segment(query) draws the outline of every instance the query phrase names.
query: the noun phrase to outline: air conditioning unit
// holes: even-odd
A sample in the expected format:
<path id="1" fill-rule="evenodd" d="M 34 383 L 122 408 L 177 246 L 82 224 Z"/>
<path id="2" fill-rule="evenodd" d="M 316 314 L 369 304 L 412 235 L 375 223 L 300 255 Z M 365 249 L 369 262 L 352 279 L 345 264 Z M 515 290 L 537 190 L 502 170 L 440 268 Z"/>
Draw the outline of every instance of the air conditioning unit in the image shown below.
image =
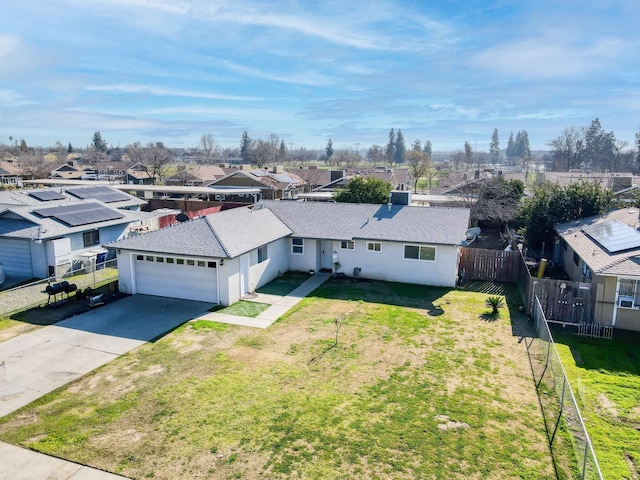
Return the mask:
<path id="1" fill-rule="evenodd" d="M 629 308 L 633 308 L 633 297 L 627 296 L 619 296 L 619 305 L 620 307 Z"/>

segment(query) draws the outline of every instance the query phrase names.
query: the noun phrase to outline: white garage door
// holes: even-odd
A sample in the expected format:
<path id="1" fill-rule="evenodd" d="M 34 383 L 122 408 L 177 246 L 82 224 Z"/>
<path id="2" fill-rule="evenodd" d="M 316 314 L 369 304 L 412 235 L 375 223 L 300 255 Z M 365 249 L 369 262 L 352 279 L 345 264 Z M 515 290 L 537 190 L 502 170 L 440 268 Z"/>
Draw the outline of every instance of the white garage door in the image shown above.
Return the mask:
<path id="1" fill-rule="evenodd" d="M 195 300 L 213 303 L 218 303 L 217 287 L 216 262 L 182 258 L 164 257 L 144 255 L 137 255 L 135 261 L 136 293 Z"/>
<path id="2" fill-rule="evenodd" d="M 15 275 L 28 277 L 32 277 L 33 275 L 29 240 L 2 238 L 0 241 L 0 264 L 2 265 L 5 275 Z"/>

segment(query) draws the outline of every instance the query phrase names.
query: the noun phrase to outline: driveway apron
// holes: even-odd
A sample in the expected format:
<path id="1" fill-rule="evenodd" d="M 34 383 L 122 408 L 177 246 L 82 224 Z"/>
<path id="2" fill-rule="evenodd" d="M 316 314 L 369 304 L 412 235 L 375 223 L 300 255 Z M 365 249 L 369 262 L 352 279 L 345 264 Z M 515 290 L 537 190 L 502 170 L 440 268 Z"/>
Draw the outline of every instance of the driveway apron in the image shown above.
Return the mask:
<path id="1" fill-rule="evenodd" d="M 0 344 L 0 417 L 5 416 L 45 394 L 81 376 L 131 350 L 166 333 L 185 322 L 206 312 L 211 305 L 207 303 L 142 295 L 134 295 L 50 326 L 11 339 Z"/>

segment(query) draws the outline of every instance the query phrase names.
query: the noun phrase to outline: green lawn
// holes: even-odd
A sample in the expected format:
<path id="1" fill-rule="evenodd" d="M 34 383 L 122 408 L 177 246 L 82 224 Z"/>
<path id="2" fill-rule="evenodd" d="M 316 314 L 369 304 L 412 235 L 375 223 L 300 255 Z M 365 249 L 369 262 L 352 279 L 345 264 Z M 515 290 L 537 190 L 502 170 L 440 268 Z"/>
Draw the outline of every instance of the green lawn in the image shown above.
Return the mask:
<path id="1" fill-rule="evenodd" d="M 256 290 L 259 294 L 260 293 L 285 296 L 291 292 L 305 281 L 311 277 L 308 273 L 300 272 L 287 272 L 284 274 L 276 278 L 267 284 Z"/>
<path id="2" fill-rule="evenodd" d="M 604 477 L 606 479 L 640 479 L 640 349 L 640 334 L 616 332 L 615 341 L 591 339 L 554 332 L 558 351 L 580 406 L 583 417 Z"/>
<path id="3" fill-rule="evenodd" d="M 488 317 L 484 293 L 377 282 L 352 283 L 346 279 L 330 279 L 272 326 L 265 330 L 201 321 L 188 323 L 153 343 L 147 344 L 61 389 L 0 420 L 0 440 L 135 478 L 197 478 L 430 479 L 550 479 L 554 472 L 524 343 L 513 333 L 525 322 L 512 301 L 495 319 Z"/>
<path id="4" fill-rule="evenodd" d="M 242 316 L 255 318 L 261 313 L 271 306 L 270 304 L 261 303 L 241 300 L 227 307 L 219 309 L 215 309 L 216 312 L 225 314 Z"/>

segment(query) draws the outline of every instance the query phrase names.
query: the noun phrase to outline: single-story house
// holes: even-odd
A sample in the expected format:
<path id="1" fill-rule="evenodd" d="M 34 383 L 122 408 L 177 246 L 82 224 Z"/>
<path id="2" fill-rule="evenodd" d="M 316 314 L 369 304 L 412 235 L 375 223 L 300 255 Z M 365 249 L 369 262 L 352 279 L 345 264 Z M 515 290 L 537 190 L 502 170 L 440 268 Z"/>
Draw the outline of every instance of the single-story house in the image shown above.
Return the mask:
<path id="1" fill-rule="evenodd" d="M 120 291 L 132 294 L 138 293 L 198 300 L 228 305 L 287 271 L 332 271 L 351 276 L 356 272 L 366 278 L 438 286 L 452 286 L 456 284 L 460 244 L 469 225 L 470 211 L 465 209 L 416 207 L 405 205 L 382 205 L 276 201 L 264 201 L 252 207 L 241 207 L 202 217 L 138 237 L 133 237 L 103 246 L 117 252 Z"/>
<path id="2" fill-rule="evenodd" d="M 572 280 L 585 283 L 591 287 L 593 320 L 605 324 L 610 324 L 617 328 L 640 331 L 640 230 L 640 210 L 636 207 L 609 212 L 603 215 L 557 225 L 556 230 L 560 240 L 563 267 Z"/>
<path id="3" fill-rule="evenodd" d="M 70 269 L 80 268 L 84 263 L 106 258 L 108 252 L 100 247 L 101 243 L 118 240 L 131 234 L 132 228 L 137 228 L 144 223 L 152 224 L 156 214 L 136 211 L 142 201 L 134 197 L 109 187 L 96 186 L 92 187 L 76 187 L 64 189 L 24 189 L 0 192 L 0 262 L 6 275 L 28 278 L 45 278 L 52 275 L 60 275 Z"/>
<path id="4" fill-rule="evenodd" d="M 71 160 L 66 163 L 60 165 L 51 171 L 49 178 L 54 179 L 64 179 L 69 180 L 73 179 L 80 180 L 85 173 L 83 169 L 78 166 L 76 161 Z"/>
<path id="5" fill-rule="evenodd" d="M 242 168 L 237 170 L 233 170 L 225 176 L 208 183 L 206 186 L 217 188 L 222 187 L 248 187 L 260 189 L 262 198 L 266 200 L 287 199 L 295 199 L 302 190 L 305 184 L 304 180 L 294 174 L 285 171 L 282 166 L 276 166 L 271 170 L 265 169 L 256 169 L 247 171 Z"/>
<path id="6" fill-rule="evenodd" d="M 4 161 L 0 161 L 0 185 L 7 186 L 5 185 L 14 186 L 20 186 L 22 179 L 22 172 L 20 168 L 14 164 L 10 162 Z"/>

